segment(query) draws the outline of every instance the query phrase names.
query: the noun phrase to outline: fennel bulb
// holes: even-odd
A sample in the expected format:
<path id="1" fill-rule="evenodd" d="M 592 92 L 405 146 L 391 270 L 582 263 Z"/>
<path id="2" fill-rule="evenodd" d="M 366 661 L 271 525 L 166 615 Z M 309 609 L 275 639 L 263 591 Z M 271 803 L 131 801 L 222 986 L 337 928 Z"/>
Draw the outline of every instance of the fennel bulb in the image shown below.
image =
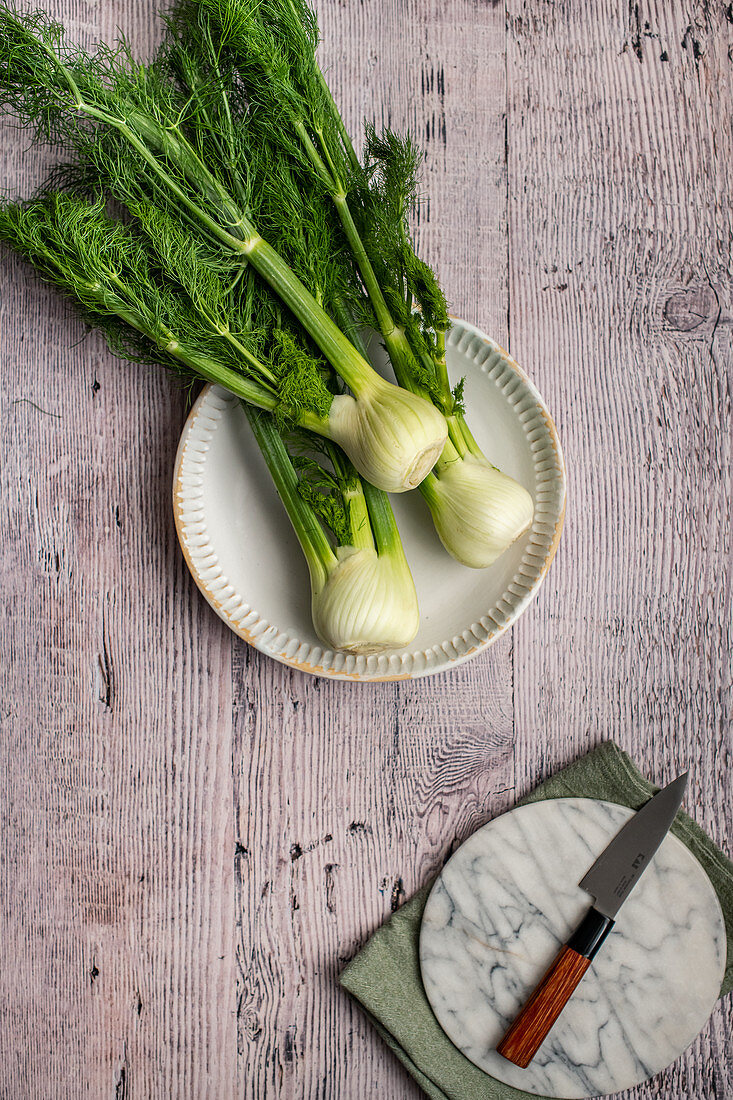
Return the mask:
<path id="1" fill-rule="evenodd" d="M 373 485 L 385 491 L 398 493 L 417 487 L 430 471 L 443 450 L 448 430 L 445 418 L 435 406 L 417 395 L 388 383 L 377 376 L 357 398 L 346 395 L 334 396 L 328 415 L 329 436 L 344 449 L 359 472 Z"/>
<path id="2" fill-rule="evenodd" d="M 335 549 L 336 559 L 323 586 L 316 580 L 312 585 L 312 614 L 314 626 L 320 639 L 328 646 L 355 654 L 374 654 L 408 645 L 416 635 L 419 624 L 419 613 L 416 593 L 409 567 L 403 553 L 380 554 L 373 548 L 342 546 Z"/>
<path id="3" fill-rule="evenodd" d="M 421 487 L 441 541 L 450 554 L 463 564 L 473 568 L 488 567 L 525 532 L 532 522 L 535 504 L 528 491 L 516 481 L 491 465 L 483 455 L 468 452 L 461 458 L 440 465 L 439 473 L 430 475 Z"/>
<path id="4" fill-rule="evenodd" d="M 387 495 L 357 476 L 353 468 L 337 447 L 328 443 L 319 444 L 318 452 L 328 458 L 328 467 L 310 458 L 292 458 L 272 417 L 245 404 L 244 408 L 256 439 L 305 556 L 310 576 L 312 620 L 318 637 L 328 648 L 366 655 L 408 645 L 418 631 L 419 615 L 416 591 Z"/>

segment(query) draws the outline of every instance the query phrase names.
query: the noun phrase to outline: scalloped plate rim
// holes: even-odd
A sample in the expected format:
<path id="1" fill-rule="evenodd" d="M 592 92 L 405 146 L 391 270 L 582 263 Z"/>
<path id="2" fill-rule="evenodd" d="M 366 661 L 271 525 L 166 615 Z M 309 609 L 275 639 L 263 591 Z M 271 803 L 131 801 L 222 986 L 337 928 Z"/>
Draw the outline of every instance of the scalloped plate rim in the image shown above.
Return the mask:
<path id="1" fill-rule="evenodd" d="M 399 655 L 388 654 L 359 658 L 288 637 L 275 649 L 269 644 L 274 630 L 278 640 L 283 634 L 242 599 L 232 607 L 232 601 L 236 594 L 221 570 L 214 576 L 203 576 L 212 570 L 201 565 L 200 544 L 193 555 L 188 536 L 190 518 L 183 513 L 196 498 L 183 484 L 183 466 L 188 446 L 209 403 L 220 400 L 217 387 L 207 383 L 192 407 L 181 433 L 174 464 L 173 487 L 173 509 L 177 536 L 186 563 L 199 589 L 211 607 L 235 634 L 259 651 L 294 669 L 325 678 L 361 682 L 379 682 L 421 678 L 455 668 L 482 652 L 499 639 L 516 621 L 537 595 L 557 550 L 565 518 L 566 484 L 565 465 L 556 427 L 537 388 L 519 365 L 500 345 L 471 323 L 453 317 L 449 343 L 454 347 L 465 335 L 480 339 L 515 374 L 533 400 L 544 422 L 554 456 L 554 482 L 559 500 L 555 522 L 535 578 L 521 597 L 509 592 L 509 585 L 492 607 L 461 633 L 427 649 Z M 501 624 L 493 620 L 491 612 L 508 596 L 512 609 Z M 453 656 L 449 653 L 461 636 L 469 648 Z M 495 627 L 489 630 L 482 623 L 490 618 Z M 211 541 L 203 545 L 215 557 Z M 476 627 L 486 634 L 482 639 L 475 636 Z M 476 645 L 471 645 L 465 635 L 473 635 Z M 243 607 L 248 608 L 243 614 L 233 615 Z M 454 338 L 460 328 L 464 332 Z M 196 531 L 199 543 L 201 531 Z"/>

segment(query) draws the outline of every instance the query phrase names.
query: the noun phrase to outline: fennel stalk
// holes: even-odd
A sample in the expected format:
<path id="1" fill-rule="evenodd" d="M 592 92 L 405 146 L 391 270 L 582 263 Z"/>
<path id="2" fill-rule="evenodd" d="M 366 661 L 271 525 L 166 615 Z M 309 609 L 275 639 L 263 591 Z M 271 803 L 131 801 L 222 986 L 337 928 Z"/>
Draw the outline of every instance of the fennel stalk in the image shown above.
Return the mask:
<path id="1" fill-rule="evenodd" d="M 359 479 L 333 448 L 328 453 L 333 473 L 329 473 L 309 459 L 301 463 L 301 469 L 316 474 L 317 488 L 313 488 L 307 479 L 299 480 L 297 469 L 271 416 L 245 405 L 248 419 L 309 566 L 312 620 L 318 636 L 325 645 L 354 654 L 374 654 L 408 645 L 418 631 L 419 613 L 414 584 L 386 494 Z M 335 546 L 327 539 L 321 522 L 326 522 L 335 537 Z"/>
<path id="2" fill-rule="evenodd" d="M 354 414 L 345 423 L 359 426 L 359 445 L 351 449 L 342 416 L 332 434 L 328 419 L 307 426 L 333 438 L 348 450 L 358 468 L 380 487 L 398 492 L 415 486 L 429 472 L 443 445 L 448 428 L 438 410 L 416 395 L 408 401 L 380 377 L 261 231 L 256 212 L 265 199 L 254 185 L 262 152 L 252 145 L 250 129 L 236 124 L 224 83 L 202 83 L 181 58 L 181 70 L 186 71 L 191 85 L 184 93 L 170 78 L 170 56 L 148 67 L 135 64 L 122 46 L 116 52 L 103 48 L 93 57 L 65 45 L 60 29 L 40 13 L 19 16 L 6 6 L 0 6 L 0 98 L 37 129 L 37 136 L 55 140 L 76 153 L 76 162 L 64 171 L 73 184 L 107 192 L 133 213 L 150 203 L 187 231 L 193 240 L 212 260 L 222 279 L 239 280 L 245 267 L 259 276 L 291 314 L 353 394 Z M 380 446 L 380 429 L 390 430 L 389 453 Z M 263 191 L 277 189 L 277 174 L 267 180 Z"/>
<path id="3" fill-rule="evenodd" d="M 462 384 L 451 390 L 445 358 L 445 337 L 450 324 L 445 298 L 432 270 L 414 253 L 406 218 L 416 200 L 418 151 L 408 139 L 367 127 L 364 166 L 360 162 L 315 56 L 319 33 L 312 11 L 303 0 L 177 0 L 170 21 L 169 55 L 188 90 L 192 91 L 191 72 L 258 107 L 252 118 L 261 145 L 271 150 L 271 160 L 289 164 L 301 191 L 328 196 L 339 221 L 345 247 L 339 258 L 357 272 L 365 295 L 359 320 L 372 325 L 381 335 L 400 386 L 431 401 L 446 416 L 449 434 L 437 464 L 419 486 L 445 548 L 462 563 L 478 568 L 488 566 L 532 523 L 533 503 L 525 488 L 495 469 L 483 455 L 465 420 Z M 274 210 L 275 223 L 282 212 Z"/>

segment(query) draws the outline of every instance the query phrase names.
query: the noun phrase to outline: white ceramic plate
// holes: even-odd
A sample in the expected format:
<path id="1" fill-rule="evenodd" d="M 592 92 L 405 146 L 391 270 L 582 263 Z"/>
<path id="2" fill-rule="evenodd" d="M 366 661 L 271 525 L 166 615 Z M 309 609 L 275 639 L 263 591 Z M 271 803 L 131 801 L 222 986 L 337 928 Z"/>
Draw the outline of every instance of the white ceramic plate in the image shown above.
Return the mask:
<path id="1" fill-rule="evenodd" d="M 315 634 L 310 617 L 310 589 L 306 563 L 237 399 L 218 387 L 205 387 L 184 426 L 175 463 L 173 498 L 178 538 L 191 573 L 208 602 L 233 631 L 264 653 L 295 668 L 314 674 L 348 680 L 392 680 L 420 677 L 452 668 L 485 649 L 515 622 L 537 592 L 557 548 L 564 516 L 565 478 L 562 454 L 554 424 L 537 390 L 516 363 L 487 336 L 468 323 L 455 319 L 447 340 L 447 362 L 452 382 L 464 376 L 469 425 L 488 458 L 530 490 L 536 503 L 533 527 L 488 570 L 472 570 L 454 561 L 441 546 L 419 492 L 405 493 L 391 498 L 416 585 L 421 613 L 421 626 L 412 646 L 382 655 L 357 656 L 326 650 Z"/>

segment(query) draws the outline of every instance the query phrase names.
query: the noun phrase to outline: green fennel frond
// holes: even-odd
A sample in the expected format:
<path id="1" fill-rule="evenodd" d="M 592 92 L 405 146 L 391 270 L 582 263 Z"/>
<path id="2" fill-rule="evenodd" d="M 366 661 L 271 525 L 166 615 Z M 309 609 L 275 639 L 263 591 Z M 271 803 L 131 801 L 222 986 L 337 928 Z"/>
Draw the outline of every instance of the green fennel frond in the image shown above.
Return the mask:
<path id="1" fill-rule="evenodd" d="M 348 513 L 341 486 L 336 478 L 317 462 L 312 459 L 295 456 L 292 461 L 298 475 L 298 493 L 332 534 L 336 545 L 347 546 L 351 544 L 351 530 Z"/>
<path id="2" fill-rule="evenodd" d="M 327 415 L 332 397 L 323 380 L 320 364 L 285 331 L 239 332 L 233 344 L 229 330 L 216 326 L 201 305 L 221 307 L 221 295 L 210 279 L 187 278 L 188 259 L 175 251 L 171 228 L 163 220 L 149 219 L 149 211 L 138 210 L 150 231 L 158 229 L 158 251 L 134 226 L 109 217 L 102 199 L 89 201 L 64 193 L 48 192 L 25 204 L 0 205 L 0 238 L 27 259 L 47 278 L 75 300 L 86 322 L 103 330 L 113 351 L 130 358 L 163 364 L 186 378 L 203 377 L 226 384 L 241 377 L 240 392 L 291 422 L 305 409 L 320 417 Z M 181 260 L 176 278 L 160 269 L 159 262 L 171 262 Z"/>
<path id="3" fill-rule="evenodd" d="M 223 325 L 228 303 L 227 264 L 217 264 L 218 257 L 202 240 L 189 232 L 165 210 L 145 201 L 131 201 L 127 208 L 148 237 L 150 246 L 166 278 L 184 289 L 196 309 L 215 323 Z"/>
<path id="4" fill-rule="evenodd" d="M 274 328 L 271 333 L 273 349 L 273 364 L 278 380 L 279 403 L 277 414 L 281 427 L 291 426 L 298 413 L 306 409 L 323 417 L 327 416 L 333 396 L 326 386 L 323 375 L 325 364 L 307 352 L 303 346 L 297 342 L 292 333 L 282 328 Z"/>
<path id="5" fill-rule="evenodd" d="M 465 413 L 465 401 L 464 397 L 465 377 L 462 377 L 454 387 L 452 391 L 453 401 L 453 410 L 455 414 L 462 415 Z"/>

